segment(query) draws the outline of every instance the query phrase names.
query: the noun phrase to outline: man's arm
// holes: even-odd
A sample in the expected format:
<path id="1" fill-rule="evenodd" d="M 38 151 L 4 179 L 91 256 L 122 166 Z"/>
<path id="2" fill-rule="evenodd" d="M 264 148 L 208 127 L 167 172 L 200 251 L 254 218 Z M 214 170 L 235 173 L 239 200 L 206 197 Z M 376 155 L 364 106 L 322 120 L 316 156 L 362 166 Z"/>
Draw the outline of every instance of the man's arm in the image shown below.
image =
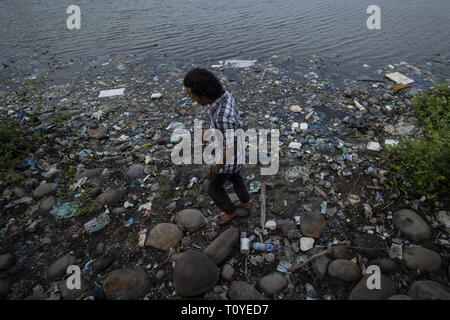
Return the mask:
<path id="1" fill-rule="evenodd" d="M 205 178 L 211 181 L 213 173 L 217 173 L 222 167 L 226 164 L 227 154 L 236 155 L 237 147 L 234 143 L 234 131 L 230 138 L 231 139 L 227 139 L 226 132 L 229 129 L 234 129 L 233 123 L 226 121 L 218 121 L 216 124 L 216 129 L 220 130 L 225 141 L 225 148 L 222 153 L 221 161 L 218 161 L 207 173 Z"/>
<path id="2" fill-rule="evenodd" d="M 237 146 L 235 145 L 227 149 L 223 150 L 223 153 L 221 161 L 213 166 L 212 169 L 215 172 L 217 172 L 225 165 L 226 161 L 227 154 L 236 154 L 237 148 Z"/>

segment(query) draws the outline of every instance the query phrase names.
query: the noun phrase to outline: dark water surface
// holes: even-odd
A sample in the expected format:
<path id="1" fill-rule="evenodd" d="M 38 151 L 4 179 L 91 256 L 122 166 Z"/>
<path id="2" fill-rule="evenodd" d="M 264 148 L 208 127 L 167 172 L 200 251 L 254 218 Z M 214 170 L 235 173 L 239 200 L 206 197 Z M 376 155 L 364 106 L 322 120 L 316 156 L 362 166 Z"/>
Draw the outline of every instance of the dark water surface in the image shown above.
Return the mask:
<path id="1" fill-rule="evenodd" d="M 156 57 L 218 60 L 226 58 L 252 58 L 274 55 L 290 55 L 301 57 L 315 54 L 322 57 L 336 57 L 343 61 L 359 61 L 370 64 L 399 62 L 403 60 L 413 63 L 438 54 L 447 55 L 449 51 L 450 25 L 450 0 L 231 0 L 224 1 L 198 0 L 126 0 L 79 0 L 75 1 L 53 0 L 0 0 L 0 60 L 6 60 L 18 56 L 29 55 L 38 50 L 48 49 L 50 54 L 59 57 L 97 56 L 115 53 L 128 53 Z M 67 7 L 73 3 L 81 8 L 81 30 L 70 30 L 66 28 Z M 381 30 L 368 30 L 366 23 L 369 16 L 365 11 L 372 3 L 381 7 Z"/>

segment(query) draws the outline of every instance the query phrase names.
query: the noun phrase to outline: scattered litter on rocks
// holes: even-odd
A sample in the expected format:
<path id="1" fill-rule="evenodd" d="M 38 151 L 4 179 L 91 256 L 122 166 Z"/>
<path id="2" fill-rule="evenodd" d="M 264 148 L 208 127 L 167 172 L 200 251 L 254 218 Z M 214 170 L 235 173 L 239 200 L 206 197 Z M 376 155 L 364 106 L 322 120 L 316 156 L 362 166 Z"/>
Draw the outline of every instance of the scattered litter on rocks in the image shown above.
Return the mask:
<path id="1" fill-rule="evenodd" d="M 7 299 L 230 299 L 353 299 L 448 298 L 450 285 L 448 267 L 450 259 L 449 208 L 440 203 L 401 198 L 396 192 L 386 189 L 386 174 L 389 167 L 381 152 L 406 137 L 417 138 L 424 134 L 409 102 L 413 95 L 429 88 L 447 72 L 448 61 L 443 56 L 423 66 L 420 73 L 404 64 L 358 67 L 352 73 L 315 56 L 302 59 L 275 56 L 262 59 L 213 61 L 204 62 L 236 98 L 246 127 L 260 129 L 279 129 L 279 171 L 275 176 L 260 175 L 260 165 L 246 164 L 241 172 L 249 189 L 253 207 L 243 211 L 224 228 L 214 222 L 221 211 L 212 204 L 203 180 L 205 165 L 174 165 L 169 154 L 178 142 L 170 137 L 174 129 L 192 130 L 195 118 L 205 121 L 204 128 L 209 126 L 203 108 L 188 97 L 183 87 L 183 76 L 198 64 L 187 60 L 156 63 L 144 57 L 130 56 L 41 60 L 26 58 L 1 66 L 0 109 L 22 119 L 23 130 L 41 137 L 43 141 L 15 171 L 22 177 L 13 183 L 1 182 L 0 251 L 0 296 Z M 84 270 L 82 290 L 73 295 L 58 287 L 71 263 Z M 366 284 L 368 261 L 382 265 L 382 290 L 368 290 Z M 31 70 L 39 75 L 27 102 L 17 100 L 14 93 L 24 85 Z M 265 185 L 265 222 L 261 225 L 261 193 Z M 392 91 L 394 83 L 406 86 Z M 227 192 L 234 193 L 231 185 L 226 185 Z"/>

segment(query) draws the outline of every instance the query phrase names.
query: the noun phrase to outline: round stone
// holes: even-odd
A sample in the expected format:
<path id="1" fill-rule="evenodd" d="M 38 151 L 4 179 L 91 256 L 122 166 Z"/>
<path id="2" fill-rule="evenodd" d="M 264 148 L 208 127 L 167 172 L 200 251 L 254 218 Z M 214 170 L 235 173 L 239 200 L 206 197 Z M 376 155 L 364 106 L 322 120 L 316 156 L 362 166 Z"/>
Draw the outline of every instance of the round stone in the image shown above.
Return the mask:
<path id="1" fill-rule="evenodd" d="M 33 192 L 33 197 L 36 198 L 41 198 L 47 195 L 49 195 L 56 192 L 57 188 L 58 188 L 58 184 L 54 183 L 43 183 L 45 184 L 40 184 Z"/>
<path id="2" fill-rule="evenodd" d="M 393 295 L 395 296 L 391 296 L 388 300 L 412 300 L 411 297 L 410 297 L 407 295 Z"/>
<path id="3" fill-rule="evenodd" d="M 438 283 L 430 281 L 417 281 L 413 283 L 408 292 L 408 294 L 412 299 L 417 300 L 450 300 L 450 289 Z"/>
<path id="4" fill-rule="evenodd" d="M 417 270 L 421 272 L 432 272 L 438 270 L 441 266 L 442 260 L 439 254 L 431 250 L 421 247 L 411 247 L 405 249 L 403 256 L 404 261 L 407 266 L 412 269 Z"/>
<path id="5" fill-rule="evenodd" d="M 352 282 L 359 279 L 361 275 L 361 271 L 357 265 L 351 261 L 342 259 L 338 259 L 330 263 L 328 267 L 328 272 L 331 277 L 335 277 L 348 282 Z"/>
<path id="6" fill-rule="evenodd" d="M 232 300 L 265 300 L 265 299 L 254 287 L 243 281 L 234 281 L 231 286 L 229 291 L 228 292 L 228 298 Z"/>
<path id="7" fill-rule="evenodd" d="M 219 278 L 219 271 L 215 263 L 207 255 L 200 251 L 194 250 L 185 252 L 177 261 L 174 272 L 174 284 L 176 292 L 183 297 L 197 296 L 211 290 L 214 286 Z"/>
<path id="8" fill-rule="evenodd" d="M 182 225 L 186 230 L 190 232 L 194 232 L 201 228 L 205 226 L 207 222 L 207 220 L 199 210 L 195 209 L 185 209 L 177 213 L 175 218 L 176 222 Z"/>
<path id="9" fill-rule="evenodd" d="M 111 272 L 104 281 L 103 288 L 107 300 L 136 300 L 146 295 L 150 291 L 151 285 L 150 280 L 146 272 L 142 269 L 118 269 Z"/>
<path id="10" fill-rule="evenodd" d="M 72 255 L 68 254 L 66 255 L 65 255 L 60 258 L 49 267 L 47 271 L 47 276 L 48 280 L 52 281 L 56 280 L 66 273 L 67 268 L 71 265 L 77 264 L 76 263 L 77 259 Z"/>
<path id="11" fill-rule="evenodd" d="M 57 202 L 55 197 L 51 196 L 42 200 L 39 205 L 38 210 L 38 214 L 44 215 L 49 213 L 51 209 L 55 206 Z"/>
<path id="12" fill-rule="evenodd" d="M 337 259 L 346 259 L 348 260 L 352 258 L 352 256 L 351 249 L 346 247 L 340 246 L 336 246 L 335 248 L 334 246 L 332 253 L 334 258 Z"/>
<path id="13" fill-rule="evenodd" d="M 239 233 L 237 229 L 233 227 L 226 230 L 216 238 L 209 244 L 207 248 L 205 248 L 204 253 L 207 255 L 218 265 L 224 261 L 228 256 L 231 252 L 231 250 L 235 247 L 239 240 Z"/>
<path id="14" fill-rule="evenodd" d="M 126 174 L 127 176 L 128 177 L 133 179 L 137 178 L 141 178 L 144 174 L 144 166 L 139 164 L 134 165 L 130 166 Z"/>
<path id="15" fill-rule="evenodd" d="M 301 217 L 301 230 L 303 234 L 304 235 L 308 237 L 315 238 L 320 238 L 324 232 L 325 231 L 326 223 L 325 219 L 320 214 L 309 212 L 304 212 Z"/>
<path id="16" fill-rule="evenodd" d="M 156 274 L 155 276 L 158 281 L 161 281 L 165 275 L 165 271 L 163 270 L 159 270 Z"/>
<path id="17" fill-rule="evenodd" d="M 0 255 L 0 272 L 9 270 L 9 269 L 15 265 L 16 261 L 16 259 L 14 255 L 12 254 L 2 254 L 4 255 Z"/>
<path id="18" fill-rule="evenodd" d="M 173 247 L 180 241 L 183 236 L 183 234 L 180 230 L 175 224 L 167 223 L 160 223 L 153 228 L 150 232 L 147 239 L 146 244 L 147 246 L 151 246 L 161 250 L 168 251 Z"/>
<path id="19" fill-rule="evenodd" d="M 64 280 L 59 283 L 58 288 L 60 292 L 61 296 L 64 300 L 75 300 L 79 297 L 85 292 L 88 291 L 89 287 L 88 283 L 83 279 L 81 279 L 80 284 L 80 289 L 74 288 L 70 289 L 68 286 L 66 282 L 70 280 Z"/>
<path id="20" fill-rule="evenodd" d="M 231 265 L 227 264 L 225 264 L 222 269 L 221 272 L 221 277 L 224 281 L 229 282 L 231 282 L 233 279 L 235 274 L 235 270 Z"/>
<path id="21" fill-rule="evenodd" d="M 274 272 L 274 273 L 268 275 L 264 277 L 259 280 L 259 286 L 264 294 L 267 296 L 273 296 L 273 295 L 282 291 L 287 287 L 288 283 L 286 279 L 279 273 L 278 272 Z"/>
<path id="22" fill-rule="evenodd" d="M 123 192 L 119 189 L 107 189 L 106 191 L 101 194 L 96 198 L 96 202 L 102 205 L 114 206 L 118 206 L 121 202 L 123 196 Z"/>
<path id="23" fill-rule="evenodd" d="M 272 253 L 266 253 L 264 256 L 265 261 L 269 263 L 273 263 L 275 260 L 275 255 Z"/>
<path id="24" fill-rule="evenodd" d="M 431 229 L 427 223 L 418 215 L 414 211 L 407 209 L 402 210 L 398 211 L 393 214 L 393 222 L 396 227 L 410 240 L 419 242 L 431 238 Z"/>
<path id="25" fill-rule="evenodd" d="M 379 288 L 369 289 L 368 286 L 368 281 L 371 282 L 370 275 L 364 276 L 356 286 L 352 290 L 349 296 L 349 300 L 386 300 L 390 297 L 396 294 L 397 289 L 392 281 L 388 278 L 382 274 L 380 274 L 380 284 Z"/>

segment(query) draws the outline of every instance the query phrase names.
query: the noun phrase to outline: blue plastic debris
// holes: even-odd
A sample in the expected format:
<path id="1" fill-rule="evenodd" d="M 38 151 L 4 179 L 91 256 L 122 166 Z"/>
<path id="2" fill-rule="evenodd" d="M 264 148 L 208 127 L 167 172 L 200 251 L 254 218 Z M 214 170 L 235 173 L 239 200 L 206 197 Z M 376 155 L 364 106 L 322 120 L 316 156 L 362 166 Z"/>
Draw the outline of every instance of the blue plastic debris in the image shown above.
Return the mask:
<path id="1" fill-rule="evenodd" d="M 132 226 L 130 225 L 134 222 L 134 218 L 131 217 L 128 221 L 126 225 L 126 227 Z"/>
<path id="2" fill-rule="evenodd" d="M 90 155 L 91 155 L 92 151 L 91 153 L 91 150 L 87 149 L 83 149 L 85 150 L 80 151 L 79 155 L 80 159 L 82 159 Z"/>
<path id="3" fill-rule="evenodd" d="M 377 201 L 382 200 L 383 197 L 382 196 L 378 191 L 376 194 L 375 200 Z"/>
<path id="4" fill-rule="evenodd" d="M 138 180 L 134 180 L 132 183 L 131 181 L 130 188 L 132 188 L 132 189 L 137 187 L 138 183 L 139 183 Z"/>
<path id="5" fill-rule="evenodd" d="M 261 186 L 261 182 L 259 181 L 254 180 L 250 182 L 250 183 L 249 193 L 256 193 L 260 190 Z"/>
<path id="6" fill-rule="evenodd" d="M 35 167 L 38 162 L 38 160 L 34 158 L 30 158 L 32 159 L 25 159 L 25 160 L 30 168 L 33 169 L 35 169 Z"/>
<path id="7" fill-rule="evenodd" d="M 97 259 L 92 259 L 88 261 L 84 267 L 83 272 L 82 270 L 82 275 L 83 275 L 87 272 L 92 270 L 92 266 L 96 260 Z"/>

